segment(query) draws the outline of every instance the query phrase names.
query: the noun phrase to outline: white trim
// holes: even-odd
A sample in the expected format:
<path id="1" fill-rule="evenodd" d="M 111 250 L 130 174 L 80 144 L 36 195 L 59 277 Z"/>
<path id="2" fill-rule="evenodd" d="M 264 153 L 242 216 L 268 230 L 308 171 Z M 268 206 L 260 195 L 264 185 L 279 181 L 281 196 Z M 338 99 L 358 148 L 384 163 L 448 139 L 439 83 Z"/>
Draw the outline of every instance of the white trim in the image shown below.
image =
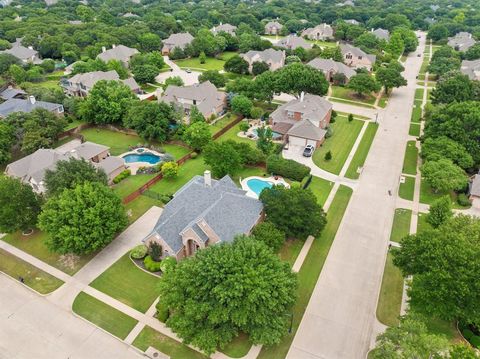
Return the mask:
<path id="1" fill-rule="evenodd" d="M 283 178 L 278 176 L 278 179 L 274 179 L 276 178 L 272 176 L 269 177 L 251 176 L 241 180 L 240 182 L 242 189 L 246 191 L 246 196 L 253 198 L 258 199 L 258 195 L 253 191 L 250 188 L 247 183 L 249 180 L 253 179 L 257 179 L 262 181 L 271 183 L 273 185 L 282 185 L 286 187 L 286 188 L 290 188 L 290 186 Z"/>

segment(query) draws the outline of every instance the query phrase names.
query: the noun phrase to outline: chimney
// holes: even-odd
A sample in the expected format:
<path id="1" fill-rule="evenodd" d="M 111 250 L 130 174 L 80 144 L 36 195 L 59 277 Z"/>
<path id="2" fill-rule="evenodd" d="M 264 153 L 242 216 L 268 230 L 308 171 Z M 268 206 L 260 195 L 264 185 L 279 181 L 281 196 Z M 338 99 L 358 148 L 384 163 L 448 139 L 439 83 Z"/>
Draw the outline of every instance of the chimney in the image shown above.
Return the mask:
<path id="1" fill-rule="evenodd" d="M 208 170 L 207 169 L 204 173 L 204 182 L 206 187 L 211 187 L 211 172 Z"/>
<path id="2" fill-rule="evenodd" d="M 104 46 L 102 46 L 102 52 L 106 52 L 106 47 Z"/>
<path id="3" fill-rule="evenodd" d="M 304 95 L 305 95 L 304 91 L 302 91 L 300 97 L 300 102 L 303 102 L 304 100 Z"/>
<path id="4" fill-rule="evenodd" d="M 31 96 L 33 95 L 29 96 L 29 101 L 32 105 L 36 103 L 36 101 L 35 96 Z"/>

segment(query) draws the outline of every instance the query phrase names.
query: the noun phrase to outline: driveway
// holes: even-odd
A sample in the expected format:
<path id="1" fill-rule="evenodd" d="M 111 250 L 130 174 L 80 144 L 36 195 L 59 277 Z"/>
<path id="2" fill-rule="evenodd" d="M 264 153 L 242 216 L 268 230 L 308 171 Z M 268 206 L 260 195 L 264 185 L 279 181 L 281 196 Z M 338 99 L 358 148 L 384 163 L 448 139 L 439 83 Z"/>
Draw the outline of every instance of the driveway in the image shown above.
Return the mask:
<path id="1" fill-rule="evenodd" d="M 186 86 L 194 85 L 199 83 L 198 77 L 202 72 L 193 71 L 190 73 L 188 73 L 177 65 L 166 56 L 164 56 L 164 60 L 167 65 L 173 70 L 160 73 L 155 79 L 159 83 L 164 83 L 166 79 L 172 77 L 177 76 L 181 78 Z"/>
<path id="2" fill-rule="evenodd" d="M 378 330 L 375 325 L 376 321 L 376 307 L 378 299 L 395 207 L 395 196 L 388 196 L 389 189 L 395 194 L 398 186 L 398 179 L 401 173 L 406 141 L 407 141 L 416 83 L 416 78 L 423 60 L 413 54 L 406 61 L 404 77 L 408 80 L 408 85 L 394 90 L 385 112 L 379 115 L 379 128 L 366 161 L 357 189 L 353 193 L 342 221 L 289 352 L 286 358 L 293 359 L 325 358 L 346 359 L 365 358 L 367 352 L 374 343 Z M 419 49 L 422 54 L 425 44 L 425 33 L 421 33 Z"/>

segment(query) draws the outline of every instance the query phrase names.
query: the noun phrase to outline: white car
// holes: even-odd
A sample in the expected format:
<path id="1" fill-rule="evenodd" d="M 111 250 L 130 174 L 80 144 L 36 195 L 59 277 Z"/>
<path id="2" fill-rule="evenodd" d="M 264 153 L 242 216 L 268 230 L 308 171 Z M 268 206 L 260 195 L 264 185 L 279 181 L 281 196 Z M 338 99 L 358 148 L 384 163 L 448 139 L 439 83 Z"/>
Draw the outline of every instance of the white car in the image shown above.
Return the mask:
<path id="1" fill-rule="evenodd" d="M 303 152 L 303 156 L 306 157 L 310 157 L 312 156 L 315 149 L 314 145 L 308 144 L 305 148 Z"/>

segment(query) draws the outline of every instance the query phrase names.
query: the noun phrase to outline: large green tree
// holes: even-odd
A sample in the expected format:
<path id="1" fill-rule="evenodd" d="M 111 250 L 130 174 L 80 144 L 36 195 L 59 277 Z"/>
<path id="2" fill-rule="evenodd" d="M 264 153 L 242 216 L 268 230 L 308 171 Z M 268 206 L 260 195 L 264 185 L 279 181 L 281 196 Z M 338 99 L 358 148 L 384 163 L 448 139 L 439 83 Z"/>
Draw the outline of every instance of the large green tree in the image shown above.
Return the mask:
<path id="1" fill-rule="evenodd" d="M 15 132 L 13 127 L 8 123 L 4 121 L 0 121 L 0 163 L 5 163 L 10 160 L 11 156 L 11 149 L 15 141 Z"/>
<path id="2" fill-rule="evenodd" d="M 451 160 L 445 159 L 441 159 L 436 161 L 428 161 L 422 165 L 421 170 L 422 175 L 427 183 L 436 191 L 440 191 L 445 192 L 453 190 L 462 190 L 467 186 L 468 178 L 462 168 L 454 164 Z"/>
<path id="3" fill-rule="evenodd" d="M 161 302 L 170 309 L 171 314 L 166 324 L 183 339 L 184 343 L 193 344 L 208 354 L 212 354 L 215 350 L 223 348 L 241 332 L 248 334 L 253 344 L 277 344 L 288 331 L 288 312 L 295 301 L 296 279 L 288 264 L 282 261 L 264 244 L 256 240 L 239 236 L 234 242 L 214 245 L 198 252 L 194 257 L 181 261 L 175 269 L 164 274 L 159 284 Z"/>
<path id="4" fill-rule="evenodd" d="M 249 72 L 249 66 L 248 62 L 241 57 L 237 55 L 230 57 L 225 63 L 224 66 L 224 70 L 228 72 L 231 72 L 239 74 L 248 74 Z"/>
<path id="5" fill-rule="evenodd" d="M 222 142 L 211 142 L 204 150 L 204 162 L 211 167 L 212 173 L 215 177 L 220 178 L 228 174 L 233 175 L 242 167 L 242 158 L 230 141 L 224 141 Z"/>
<path id="6" fill-rule="evenodd" d="M 187 127 L 187 128 L 183 134 L 183 140 L 191 147 L 196 150 L 201 150 L 211 142 L 211 137 L 210 128 L 207 122 L 199 121 L 194 123 Z"/>
<path id="7" fill-rule="evenodd" d="M 440 77 L 431 93 L 432 103 L 437 104 L 475 100 L 475 91 L 473 82 L 466 75 L 462 74 L 458 71 L 452 71 Z"/>
<path id="8" fill-rule="evenodd" d="M 232 98 L 231 103 L 231 108 L 234 113 L 248 117 L 253 106 L 253 104 L 251 100 L 247 97 L 242 95 L 237 95 Z"/>
<path id="9" fill-rule="evenodd" d="M 427 222 L 434 228 L 438 228 L 441 225 L 445 223 L 453 216 L 452 207 L 450 196 L 446 195 L 436 200 L 430 205 L 429 212 L 426 217 Z"/>
<path id="10" fill-rule="evenodd" d="M 291 94 L 297 97 L 303 92 L 315 95 L 323 96 L 327 93 L 329 85 L 323 73 L 323 72 L 301 63 L 293 63 L 274 72 L 273 73 L 276 79 L 276 86 L 278 87 L 278 91 Z"/>
<path id="11" fill-rule="evenodd" d="M 119 197 L 109 188 L 102 184 L 86 182 L 71 189 L 66 189 L 57 196 L 52 197 L 46 202 L 38 219 L 38 227 L 49 234 L 46 244 L 53 252 L 62 253 L 87 254 L 100 249 L 112 241 L 116 234 L 126 226 L 127 220 L 124 208 Z"/>
<path id="12" fill-rule="evenodd" d="M 370 93 L 378 91 L 380 87 L 377 81 L 373 77 L 368 74 L 364 73 L 360 73 L 353 76 L 350 80 L 347 86 L 349 88 L 356 92 L 358 96 L 363 96 Z"/>
<path id="13" fill-rule="evenodd" d="M 268 222 L 263 222 L 259 224 L 253 229 L 252 234 L 255 239 L 260 241 L 264 243 L 274 251 L 278 251 L 282 246 L 285 242 L 285 233 L 280 230 L 272 223 L 267 221 Z"/>
<path id="14" fill-rule="evenodd" d="M 155 140 L 161 142 L 167 141 L 169 134 L 169 125 L 175 122 L 176 115 L 175 112 L 171 106 L 162 102 L 160 103 L 144 101 L 142 102 L 134 102 L 130 108 L 127 111 L 123 120 L 123 123 L 125 127 L 133 129 L 143 138 L 149 140 Z"/>
<path id="15" fill-rule="evenodd" d="M 473 167 L 474 162 L 472 157 L 468 152 L 463 145 L 445 136 L 441 136 L 439 137 L 427 137 L 423 142 L 421 148 L 421 156 L 424 161 L 437 161 L 441 159 L 448 159 L 463 169 L 467 169 Z"/>
<path id="16" fill-rule="evenodd" d="M 224 87 L 226 83 L 226 79 L 224 75 L 215 70 L 210 70 L 202 72 L 199 76 L 199 82 L 204 82 L 209 81 L 218 88 L 220 88 Z"/>
<path id="17" fill-rule="evenodd" d="M 383 85 L 387 94 L 390 89 L 408 85 L 407 84 L 407 80 L 403 77 L 401 73 L 403 70 L 402 66 L 399 67 L 394 65 L 390 65 L 386 67 L 381 67 L 377 70 L 376 74 L 376 78 L 379 83 Z"/>

